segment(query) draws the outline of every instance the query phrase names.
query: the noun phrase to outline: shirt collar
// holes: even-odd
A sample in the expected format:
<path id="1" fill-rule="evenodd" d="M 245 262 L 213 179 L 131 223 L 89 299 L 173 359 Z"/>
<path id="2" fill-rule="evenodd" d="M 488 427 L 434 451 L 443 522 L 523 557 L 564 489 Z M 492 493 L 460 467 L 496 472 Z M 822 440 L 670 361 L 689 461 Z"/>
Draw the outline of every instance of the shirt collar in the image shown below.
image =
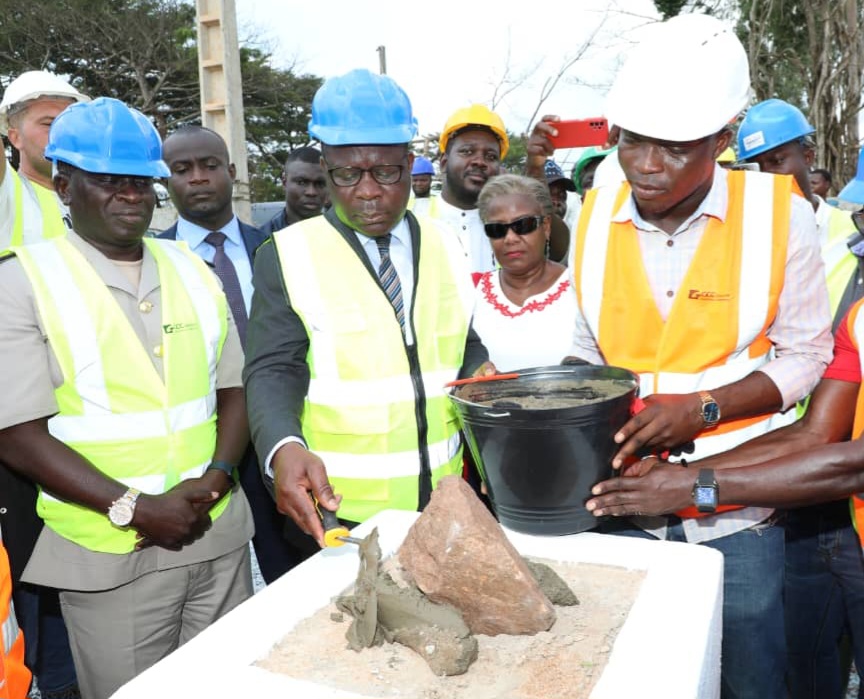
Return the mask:
<path id="1" fill-rule="evenodd" d="M 180 216 L 177 222 L 177 239 L 185 241 L 189 244 L 190 248 L 194 249 L 204 242 L 207 235 L 214 231 L 202 227 Z M 219 230 L 225 234 L 226 238 L 236 245 L 243 246 L 243 240 L 237 217 L 233 216 L 231 220 L 223 227 Z"/>
<path id="2" fill-rule="evenodd" d="M 721 221 L 725 221 L 728 205 L 728 194 L 727 171 L 715 164 L 712 186 L 708 193 L 694 212 L 677 228 L 676 233 L 684 231 L 695 221 L 703 216 L 716 218 Z M 632 193 L 623 203 L 612 219 L 616 223 L 632 222 L 639 229 L 651 231 L 659 230 L 656 226 L 645 221 L 638 212 Z"/>
<path id="3" fill-rule="evenodd" d="M 403 217 L 390 231 L 390 235 L 408 249 L 411 249 L 411 239 L 410 228 L 407 221 L 407 217 Z M 377 249 L 377 243 L 375 237 L 365 235 L 355 230 L 354 232 L 361 245 L 370 249 Z"/>

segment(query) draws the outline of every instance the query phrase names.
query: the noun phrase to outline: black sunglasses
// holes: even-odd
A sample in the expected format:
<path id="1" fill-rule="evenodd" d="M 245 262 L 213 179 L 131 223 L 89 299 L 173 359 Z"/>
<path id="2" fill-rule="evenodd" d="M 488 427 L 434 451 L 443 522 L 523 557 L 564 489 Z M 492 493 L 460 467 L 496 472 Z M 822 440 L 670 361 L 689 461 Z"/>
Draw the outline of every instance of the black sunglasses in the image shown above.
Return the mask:
<path id="1" fill-rule="evenodd" d="M 528 216 L 520 218 L 508 223 L 488 223 L 484 224 L 484 229 L 487 236 L 492 239 L 503 239 L 507 234 L 508 230 L 512 229 L 514 233 L 521 236 L 526 235 L 536 230 L 546 216 Z"/>

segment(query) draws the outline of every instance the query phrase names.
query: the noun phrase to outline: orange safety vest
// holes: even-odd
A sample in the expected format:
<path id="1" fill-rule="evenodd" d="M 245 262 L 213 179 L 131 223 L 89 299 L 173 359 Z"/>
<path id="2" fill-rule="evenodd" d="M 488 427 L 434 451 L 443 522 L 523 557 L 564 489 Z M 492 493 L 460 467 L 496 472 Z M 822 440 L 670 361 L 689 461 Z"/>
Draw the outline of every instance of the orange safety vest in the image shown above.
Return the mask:
<path id="1" fill-rule="evenodd" d="M 717 388 L 739 380 L 771 360 L 773 347 L 766 333 L 775 318 L 784 281 L 791 210 L 792 178 L 742 171 L 728 172 L 728 207 L 724 221 L 711 217 L 665 322 L 657 308 L 642 259 L 637 230 L 631 221 L 617 222 L 611 220 L 630 195 L 630 186 L 625 181 L 619 189 L 604 187 L 588 192 L 577 227 L 574 266 L 574 283 L 580 308 L 607 363 L 639 373 L 641 397 L 657 393 L 686 393 Z M 792 411 L 787 417 L 773 413 L 727 421 L 696 434 L 694 460 L 721 452 L 795 419 Z M 696 508 L 689 508 L 678 515 L 697 516 Z"/>
<path id="2" fill-rule="evenodd" d="M 0 628 L 2 628 L 2 654 L 0 658 L 0 699 L 24 699 L 28 693 L 31 681 L 31 674 L 24 664 L 24 637 L 18 626 L 11 600 L 12 588 L 11 572 L 5 548 L 0 540 Z"/>
<path id="3" fill-rule="evenodd" d="M 860 313 L 864 300 L 864 298 L 851 307 L 847 319 L 847 328 L 853 344 L 858 352 L 861 359 L 861 366 L 864 367 L 864 355 L 862 355 L 862 344 L 859 339 L 864 337 L 864 314 Z M 850 500 L 853 521 L 862 545 L 864 547 L 864 493 L 853 494 Z M 859 386 L 852 435 L 853 439 L 858 439 L 864 432 L 864 379 Z"/>

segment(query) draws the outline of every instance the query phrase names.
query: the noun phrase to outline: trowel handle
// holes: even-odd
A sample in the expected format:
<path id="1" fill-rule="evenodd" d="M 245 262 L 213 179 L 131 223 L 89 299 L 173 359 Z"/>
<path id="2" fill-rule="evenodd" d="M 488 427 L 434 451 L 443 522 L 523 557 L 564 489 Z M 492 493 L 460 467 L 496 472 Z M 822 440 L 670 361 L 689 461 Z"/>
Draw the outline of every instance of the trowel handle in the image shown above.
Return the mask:
<path id="1" fill-rule="evenodd" d="M 324 532 L 324 541 L 326 547 L 335 547 L 342 546 L 346 543 L 339 538 L 341 537 L 347 537 L 350 531 L 343 525 L 339 521 L 335 513 L 323 507 L 316 501 L 316 509 L 322 521 Z"/>

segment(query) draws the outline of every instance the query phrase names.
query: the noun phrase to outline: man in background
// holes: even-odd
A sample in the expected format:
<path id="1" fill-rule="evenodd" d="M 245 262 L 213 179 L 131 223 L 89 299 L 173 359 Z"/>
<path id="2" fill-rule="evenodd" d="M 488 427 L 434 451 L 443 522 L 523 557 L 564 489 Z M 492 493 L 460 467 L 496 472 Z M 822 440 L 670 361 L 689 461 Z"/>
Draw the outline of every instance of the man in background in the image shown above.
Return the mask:
<path id="1" fill-rule="evenodd" d="M 411 174 L 413 195 L 416 199 L 429 198 L 431 191 L 432 179 L 435 173 L 432 162 L 427 158 L 418 155 L 415 159 Z"/>
<path id="2" fill-rule="evenodd" d="M 209 129 L 193 125 L 179 129 L 167 137 L 163 145 L 163 157 L 170 171 L 166 184 L 179 216 L 178 221 L 158 237 L 185 241 L 192 251 L 213 267 L 223 284 L 242 344 L 245 349 L 247 320 L 252 298 L 252 268 L 255 250 L 268 238 L 263 232 L 239 220 L 233 212 L 232 197 L 235 168 L 231 162 L 227 147 L 221 136 Z M 239 464 L 240 481 L 252 509 L 255 525 L 253 544 L 262 574 L 267 584 L 273 581 L 299 562 L 282 536 L 284 518 L 274 512 L 271 499 L 263 484 L 254 450 L 250 447 Z M 303 167 L 310 167 L 304 162 L 298 161 Z M 313 167 L 320 172 L 320 164 Z"/>
<path id="3" fill-rule="evenodd" d="M 269 234 L 305 219 L 321 214 L 328 202 L 325 175 L 321 162 L 321 151 L 313 147 L 301 147 L 291 152 L 286 160 L 282 178 L 285 191 L 285 208 L 261 228 L 262 232 Z"/>

